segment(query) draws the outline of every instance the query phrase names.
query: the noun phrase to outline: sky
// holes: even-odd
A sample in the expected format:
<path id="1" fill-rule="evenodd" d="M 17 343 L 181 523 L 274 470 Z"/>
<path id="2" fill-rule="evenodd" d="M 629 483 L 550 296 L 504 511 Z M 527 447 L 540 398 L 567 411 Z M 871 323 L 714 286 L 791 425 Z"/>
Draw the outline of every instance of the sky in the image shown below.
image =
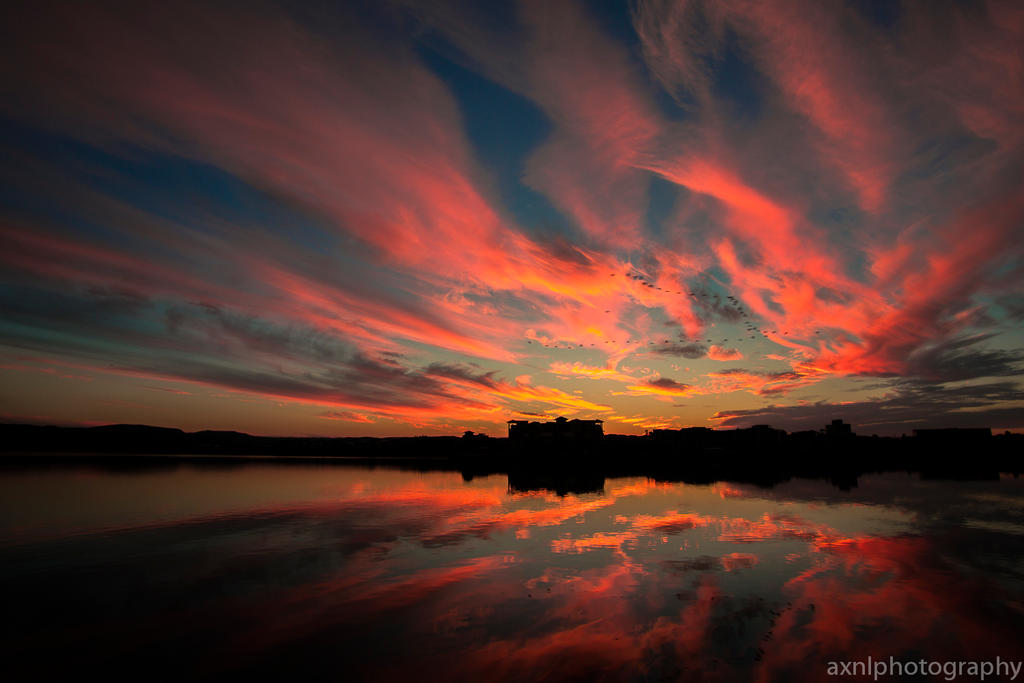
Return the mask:
<path id="1" fill-rule="evenodd" d="M 508 419 L 601 418 L 607 433 L 639 434 L 653 428 L 771 426 L 812 430 L 840 417 L 864 434 L 899 434 L 930 425 L 1024 430 L 1024 5 L 1018 2 L 750 1 L 301 2 L 40 2 L 8 4 L 0 53 L 0 421 L 74 425 L 137 423 L 273 435 L 384 436 L 478 432 L 502 436 Z"/>

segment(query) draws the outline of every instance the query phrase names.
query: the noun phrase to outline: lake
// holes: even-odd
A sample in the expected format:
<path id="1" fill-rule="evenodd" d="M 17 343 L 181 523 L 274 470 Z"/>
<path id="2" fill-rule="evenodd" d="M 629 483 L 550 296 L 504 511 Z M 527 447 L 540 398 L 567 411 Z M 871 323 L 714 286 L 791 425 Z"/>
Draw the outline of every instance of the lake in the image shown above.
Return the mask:
<path id="1" fill-rule="evenodd" d="M 0 469 L 0 575 L 5 609 L 3 670 L 6 680 L 79 678 L 92 671 L 111 677 L 208 679 L 245 676 L 361 681 L 423 680 L 486 681 L 829 680 L 830 662 L 1024 660 L 1024 482 L 1008 474 L 991 481 L 925 480 L 908 472 L 866 475 L 848 492 L 821 480 L 790 480 L 769 489 L 729 482 L 697 485 L 637 477 L 608 479 L 573 490 L 531 488 L 502 474 L 468 479 L 457 472 L 426 472 L 275 460 L 240 460 L 234 463 L 151 459 L 146 466 L 107 468 L 68 464 Z"/>

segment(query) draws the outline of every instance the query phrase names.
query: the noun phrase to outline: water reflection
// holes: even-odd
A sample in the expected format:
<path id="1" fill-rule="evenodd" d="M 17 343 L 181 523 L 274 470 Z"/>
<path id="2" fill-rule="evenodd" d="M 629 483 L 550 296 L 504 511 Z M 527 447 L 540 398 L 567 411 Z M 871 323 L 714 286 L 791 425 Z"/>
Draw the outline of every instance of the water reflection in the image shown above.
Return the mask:
<path id="1" fill-rule="evenodd" d="M 827 661 L 859 659 L 1024 659 L 1018 635 L 1024 630 L 1024 489 L 1016 478 L 982 482 L 926 481 L 907 474 L 868 475 L 849 493 L 819 481 L 794 480 L 770 489 L 723 483 L 699 486 L 634 478 L 609 479 L 591 494 L 545 489 L 544 482 L 497 475 L 467 480 L 455 473 L 292 465 L 253 464 L 226 469 L 193 466 L 120 473 L 75 470 L 7 471 L 0 478 L 0 577 L 8 612 L 3 638 L 11 653 L 4 664 L 16 678 L 68 677 L 89 669 L 196 677 L 322 675 L 345 680 L 825 680 Z"/>

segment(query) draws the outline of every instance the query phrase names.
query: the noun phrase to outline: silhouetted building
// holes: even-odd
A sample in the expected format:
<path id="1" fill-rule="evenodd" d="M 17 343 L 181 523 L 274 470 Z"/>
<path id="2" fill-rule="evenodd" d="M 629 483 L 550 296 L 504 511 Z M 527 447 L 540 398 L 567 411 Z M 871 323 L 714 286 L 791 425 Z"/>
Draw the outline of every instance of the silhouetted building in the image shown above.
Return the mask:
<path id="1" fill-rule="evenodd" d="M 825 433 L 827 437 L 834 439 L 844 439 L 853 437 L 852 426 L 841 419 L 833 419 L 831 424 L 825 426 Z"/>
<path id="2" fill-rule="evenodd" d="M 589 440 L 600 439 L 603 435 L 603 421 L 598 419 L 592 420 L 568 419 L 564 417 L 559 417 L 552 422 L 543 422 L 520 420 L 508 420 L 508 436 L 510 440 L 529 440 L 533 439 L 554 440 L 558 439 L 575 440 Z"/>
<path id="3" fill-rule="evenodd" d="M 769 425 L 754 425 L 747 430 L 750 440 L 759 445 L 769 445 L 780 444 L 786 435 L 784 430 L 774 428 Z"/>
<path id="4" fill-rule="evenodd" d="M 772 448 L 781 444 L 786 434 L 783 430 L 775 429 L 767 425 L 756 425 L 748 428 L 744 428 L 717 430 L 711 433 L 710 447 L 716 447 L 735 451 L 742 450 L 746 452 L 756 452 L 757 449 Z"/>

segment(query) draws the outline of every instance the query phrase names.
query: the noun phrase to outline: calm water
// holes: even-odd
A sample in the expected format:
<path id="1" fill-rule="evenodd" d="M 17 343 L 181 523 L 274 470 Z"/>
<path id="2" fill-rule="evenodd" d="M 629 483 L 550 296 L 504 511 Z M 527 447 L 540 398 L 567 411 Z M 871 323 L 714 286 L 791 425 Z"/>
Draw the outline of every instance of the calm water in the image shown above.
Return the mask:
<path id="1" fill-rule="evenodd" d="M 603 491 L 559 496 L 546 490 L 511 491 L 505 475 L 464 481 L 459 473 L 424 473 L 336 466 L 251 462 L 227 468 L 186 464 L 124 473 L 71 467 L 0 472 L 0 574 L 5 611 L 3 667 L 18 678 L 79 678 L 89 670 L 141 678 L 276 674 L 284 678 L 312 674 L 323 680 L 825 680 L 827 661 L 863 659 L 1024 659 L 1024 483 L 1011 477 L 985 482 L 924 481 L 907 474 L 865 475 L 854 490 L 845 493 L 822 481 L 795 480 L 769 490 L 729 483 L 701 486 L 630 478 L 605 480 Z"/>

